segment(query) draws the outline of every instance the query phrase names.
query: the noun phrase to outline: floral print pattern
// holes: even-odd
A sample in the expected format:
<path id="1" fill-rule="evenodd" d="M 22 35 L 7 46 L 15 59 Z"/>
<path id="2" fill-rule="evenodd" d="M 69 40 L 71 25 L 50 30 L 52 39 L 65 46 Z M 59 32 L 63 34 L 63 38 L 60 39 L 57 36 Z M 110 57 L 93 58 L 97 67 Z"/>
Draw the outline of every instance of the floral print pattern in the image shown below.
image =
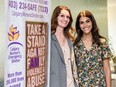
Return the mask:
<path id="1" fill-rule="evenodd" d="M 77 45 L 79 46 L 74 46 L 74 51 L 76 60 L 77 70 L 78 77 L 79 87 L 106 87 L 105 77 L 103 67 L 103 60 L 106 58 L 111 58 L 112 56 L 112 54 L 108 45 L 106 41 L 104 42 L 99 46 L 98 45 L 94 43 L 89 51 L 85 48 L 84 44 L 81 40 L 79 44 Z"/>

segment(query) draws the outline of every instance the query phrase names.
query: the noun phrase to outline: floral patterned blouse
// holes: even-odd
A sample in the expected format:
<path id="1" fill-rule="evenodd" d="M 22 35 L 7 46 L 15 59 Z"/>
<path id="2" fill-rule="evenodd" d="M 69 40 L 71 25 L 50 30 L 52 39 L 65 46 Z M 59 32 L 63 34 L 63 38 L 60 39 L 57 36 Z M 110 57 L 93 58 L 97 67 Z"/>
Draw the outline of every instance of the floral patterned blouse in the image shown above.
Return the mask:
<path id="1" fill-rule="evenodd" d="M 106 87 L 105 77 L 103 67 L 103 60 L 106 58 L 111 58 L 112 56 L 112 54 L 108 45 L 106 41 L 102 42 L 104 43 L 98 47 L 98 45 L 94 43 L 92 46 L 92 47 L 88 52 L 87 49 L 85 47 L 83 42 L 81 40 L 79 44 L 77 45 L 79 46 L 74 46 L 74 51 L 76 60 L 77 68 L 78 79 L 79 83 L 79 87 Z"/>

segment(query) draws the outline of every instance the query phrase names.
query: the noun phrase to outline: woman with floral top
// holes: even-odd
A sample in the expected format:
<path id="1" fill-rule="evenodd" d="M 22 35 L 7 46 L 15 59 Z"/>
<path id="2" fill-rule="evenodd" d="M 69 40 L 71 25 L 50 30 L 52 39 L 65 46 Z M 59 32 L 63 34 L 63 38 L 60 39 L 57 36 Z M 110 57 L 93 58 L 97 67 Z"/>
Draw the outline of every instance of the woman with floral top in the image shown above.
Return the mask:
<path id="1" fill-rule="evenodd" d="M 76 22 L 76 31 L 77 35 L 76 39 L 74 43 L 74 50 L 76 61 L 78 78 L 79 83 L 79 87 L 111 87 L 111 74 L 109 60 L 112 56 L 112 54 L 108 45 L 107 41 L 104 37 L 99 34 L 99 29 L 97 25 L 96 21 L 94 17 L 90 11 L 84 10 L 85 11 L 81 11 L 77 17 Z"/>

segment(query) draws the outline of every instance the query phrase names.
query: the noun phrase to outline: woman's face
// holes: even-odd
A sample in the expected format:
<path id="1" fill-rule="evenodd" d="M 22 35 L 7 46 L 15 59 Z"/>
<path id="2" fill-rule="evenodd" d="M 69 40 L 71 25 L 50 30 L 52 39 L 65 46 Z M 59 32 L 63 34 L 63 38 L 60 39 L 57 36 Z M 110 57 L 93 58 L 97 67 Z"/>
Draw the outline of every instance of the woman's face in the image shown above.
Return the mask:
<path id="1" fill-rule="evenodd" d="M 84 34 L 85 33 L 86 34 L 91 33 L 92 27 L 92 22 L 90 18 L 88 17 L 81 17 L 79 21 L 79 23 L 80 27 Z"/>
<path id="2" fill-rule="evenodd" d="M 69 24 L 70 20 L 70 15 L 68 11 L 66 10 L 61 10 L 61 12 L 57 18 L 58 24 L 59 27 L 64 28 Z"/>

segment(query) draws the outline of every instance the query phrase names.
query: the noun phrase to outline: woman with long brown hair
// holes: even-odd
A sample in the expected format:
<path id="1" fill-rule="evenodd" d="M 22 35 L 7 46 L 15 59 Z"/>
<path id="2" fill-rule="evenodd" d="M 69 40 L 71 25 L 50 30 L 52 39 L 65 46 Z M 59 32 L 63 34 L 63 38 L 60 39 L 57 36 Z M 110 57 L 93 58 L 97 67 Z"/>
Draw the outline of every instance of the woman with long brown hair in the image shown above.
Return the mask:
<path id="1" fill-rule="evenodd" d="M 51 21 L 51 56 L 50 63 L 51 61 L 50 66 L 50 87 L 76 87 L 74 81 L 75 81 L 74 77 L 74 73 L 73 70 L 75 71 L 77 70 L 74 70 L 75 63 L 74 58 L 71 58 L 72 54 L 73 56 L 73 52 L 72 48 L 73 48 L 70 38 L 70 32 L 69 32 L 72 27 L 72 23 L 73 21 L 71 13 L 68 7 L 64 6 L 60 6 L 62 5 L 58 6 L 54 9 Z"/>
<path id="2" fill-rule="evenodd" d="M 77 73 L 78 75 L 79 87 L 111 87 L 111 77 L 110 66 L 109 61 L 112 56 L 112 54 L 108 45 L 107 41 L 104 37 L 99 34 L 99 29 L 98 27 L 95 19 L 91 12 L 87 10 L 84 10 L 79 13 L 76 20 L 76 26 L 77 37 L 74 43 L 74 50 L 76 61 L 77 69 L 78 69 Z"/>

